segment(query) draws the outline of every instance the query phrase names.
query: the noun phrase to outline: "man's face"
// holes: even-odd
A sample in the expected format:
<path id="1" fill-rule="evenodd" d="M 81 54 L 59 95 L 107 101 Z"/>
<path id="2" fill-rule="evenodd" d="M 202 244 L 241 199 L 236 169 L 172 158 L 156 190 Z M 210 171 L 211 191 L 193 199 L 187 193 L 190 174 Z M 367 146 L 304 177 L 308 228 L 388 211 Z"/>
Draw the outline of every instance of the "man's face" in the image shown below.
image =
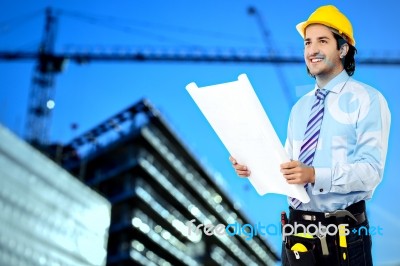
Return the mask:
<path id="1" fill-rule="evenodd" d="M 329 28 L 323 25 L 319 24 L 312 24 L 307 27 L 305 31 L 304 48 L 304 57 L 305 61 L 310 73 L 314 76 L 318 78 L 323 78 L 329 80 L 334 77 L 343 70 L 343 67 L 340 56 L 340 52 L 337 48 L 337 42 L 333 34 Z"/>

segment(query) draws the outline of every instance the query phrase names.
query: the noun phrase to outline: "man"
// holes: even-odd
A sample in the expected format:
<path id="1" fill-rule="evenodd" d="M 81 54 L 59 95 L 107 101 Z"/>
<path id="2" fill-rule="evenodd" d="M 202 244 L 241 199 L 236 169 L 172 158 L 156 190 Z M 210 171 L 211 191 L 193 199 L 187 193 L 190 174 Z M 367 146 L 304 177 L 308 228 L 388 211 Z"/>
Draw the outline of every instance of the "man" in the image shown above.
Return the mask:
<path id="1" fill-rule="evenodd" d="M 330 229 L 348 230 L 345 238 L 340 233 L 330 235 L 326 231 L 318 237 L 307 235 L 285 237 L 282 250 L 282 261 L 284 265 L 309 265 L 314 262 L 318 265 L 372 265 L 371 246 L 371 237 L 364 233 L 369 226 L 365 210 L 365 201 L 371 198 L 375 189 L 382 179 L 386 156 L 390 123 L 390 113 L 385 99 L 377 90 L 352 78 L 355 68 L 354 56 L 356 52 L 352 26 L 349 20 L 336 7 L 329 5 L 318 8 L 305 22 L 298 24 L 296 28 L 304 39 L 304 58 L 308 72 L 316 81 L 314 90 L 302 97 L 293 107 L 290 115 L 287 134 L 286 149 L 292 160 L 281 165 L 281 171 L 288 184 L 304 184 L 311 201 L 307 203 L 303 203 L 293 198 L 288 198 L 290 214 L 288 224 L 317 225 L 322 223 L 324 230 L 330 225 Z M 246 178 L 251 174 L 250 169 L 229 157 L 238 175 Z M 338 227 L 344 223 L 347 227 Z M 301 243 L 301 248 L 296 244 Z"/>

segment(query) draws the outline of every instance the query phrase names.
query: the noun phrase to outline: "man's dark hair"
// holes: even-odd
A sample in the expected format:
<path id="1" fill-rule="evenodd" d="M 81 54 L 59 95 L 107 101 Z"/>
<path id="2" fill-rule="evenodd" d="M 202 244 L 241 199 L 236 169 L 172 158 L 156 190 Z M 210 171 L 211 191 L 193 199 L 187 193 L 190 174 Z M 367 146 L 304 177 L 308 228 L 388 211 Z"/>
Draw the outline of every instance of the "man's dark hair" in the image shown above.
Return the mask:
<path id="1" fill-rule="evenodd" d="M 334 36 L 337 42 L 337 47 L 338 51 L 340 49 L 342 45 L 347 43 L 349 47 L 348 53 L 346 55 L 342 60 L 342 61 L 344 68 L 349 76 L 351 76 L 354 74 L 356 65 L 355 62 L 355 54 L 357 53 L 357 49 L 355 47 L 348 43 L 343 38 L 343 37 L 335 33 L 333 33 Z"/>
<path id="2" fill-rule="evenodd" d="M 336 39 L 337 43 L 337 50 L 339 50 L 342 45 L 347 43 L 349 47 L 349 48 L 348 52 L 344 58 L 342 58 L 342 63 L 348 75 L 351 76 L 354 74 L 356 65 L 355 62 L 355 54 L 357 53 L 357 49 L 346 41 L 343 37 L 333 32 L 334 38 Z M 307 71 L 310 76 L 315 77 L 309 71 L 308 67 L 306 67 Z"/>

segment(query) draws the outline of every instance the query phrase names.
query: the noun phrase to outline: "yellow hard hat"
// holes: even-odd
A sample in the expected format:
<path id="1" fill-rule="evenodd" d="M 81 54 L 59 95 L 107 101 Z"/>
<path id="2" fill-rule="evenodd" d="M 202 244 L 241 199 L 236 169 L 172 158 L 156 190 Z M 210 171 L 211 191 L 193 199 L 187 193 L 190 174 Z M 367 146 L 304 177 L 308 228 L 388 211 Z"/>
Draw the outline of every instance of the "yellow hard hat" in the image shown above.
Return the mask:
<path id="1" fill-rule="evenodd" d="M 327 6 L 322 6 L 318 8 L 309 16 L 308 20 L 297 24 L 296 29 L 304 39 L 305 28 L 311 24 L 322 24 L 326 26 L 330 27 L 338 31 L 340 35 L 344 36 L 346 41 L 348 41 L 351 45 L 355 46 L 355 40 L 353 34 L 353 29 L 351 23 L 345 15 L 338 10 L 335 6 L 331 5 L 325 5 Z"/>

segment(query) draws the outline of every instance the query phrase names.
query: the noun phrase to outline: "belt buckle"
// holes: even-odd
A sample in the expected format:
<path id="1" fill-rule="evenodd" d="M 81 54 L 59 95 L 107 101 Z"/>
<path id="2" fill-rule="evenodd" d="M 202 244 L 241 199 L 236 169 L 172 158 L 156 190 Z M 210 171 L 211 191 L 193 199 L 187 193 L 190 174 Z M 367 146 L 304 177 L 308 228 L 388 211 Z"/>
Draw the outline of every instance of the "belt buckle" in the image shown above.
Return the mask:
<path id="1" fill-rule="evenodd" d="M 310 221 L 316 221 L 317 219 L 316 215 L 306 214 L 302 214 L 302 216 L 303 220 Z"/>

